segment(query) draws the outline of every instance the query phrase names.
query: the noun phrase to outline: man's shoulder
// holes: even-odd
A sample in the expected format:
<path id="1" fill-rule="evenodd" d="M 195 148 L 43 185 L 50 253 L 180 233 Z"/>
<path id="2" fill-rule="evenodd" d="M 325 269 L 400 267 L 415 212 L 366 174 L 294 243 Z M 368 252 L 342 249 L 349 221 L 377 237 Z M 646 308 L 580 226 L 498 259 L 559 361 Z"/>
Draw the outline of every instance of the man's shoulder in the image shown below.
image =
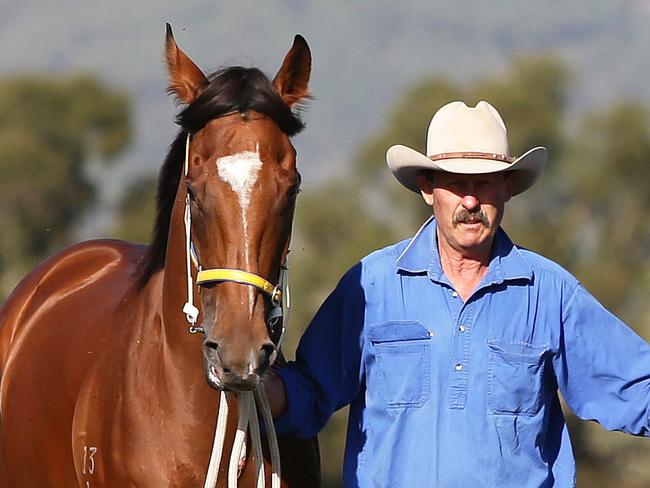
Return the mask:
<path id="1" fill-rule="evenodd" d="M 364 269 L 393 269 L 398 258 L 408 246 L 412 239 L 412 237 L 376 250 L 370 253 L 361 259 L 361 263 Z"/>
<path id="2" fill-rule="evenodd" d="M 368 287 L 375 288 L 373 285 L 379 283 L 385 283 L 392 280 L 391 276 L 397 276 L 396 269 L 396 263 L 397 259 L 408 245 L 410 238 L 371 252 L 346 271 L 346 272 L 341 278 L 337 286 L 338 290 L 350 295 Z"/>
<path id="3" fill-rule="evenodd" d="M 515 245 L 517 251 L 530 266 L 533 272 L 533 274 L 539 277 L 546 277 L 563 282 L 570 286 L 577 285 L 579 281 L 575 277 L 560 264 L 540 254 L 525 248 Z"/>
<path id="4" fill-rule="evenodd" d="M 408 246 L 411 239 L 407 239 L 374 251 L 364 257 L 347 271 L 340 281 L 339 286 L 357 285 L 359 283 L 364 284 L 369 282 L 373 282 L 382 276 L 387 277 L 390 275 L 396 276 L 396 263 L 397 259 Z"/>

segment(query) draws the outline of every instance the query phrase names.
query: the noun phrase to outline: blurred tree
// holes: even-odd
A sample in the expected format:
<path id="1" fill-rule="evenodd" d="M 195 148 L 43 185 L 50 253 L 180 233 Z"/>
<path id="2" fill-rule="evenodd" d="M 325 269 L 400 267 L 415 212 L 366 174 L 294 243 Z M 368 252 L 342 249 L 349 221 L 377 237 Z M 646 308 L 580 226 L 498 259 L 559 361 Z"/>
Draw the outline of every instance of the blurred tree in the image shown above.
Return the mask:
<path id="1" fill-rule="evenodd" d="M 558 253 L 558 257 L 606 307 L 620 317 L 646 339 L 650 339 L 650 304 L 647 299 L 650 293 L 650 231 L 645 214 L 650 206 L 650 167 L 648 163 L 650 152 L 650 119 L 646 107 L 630 102 L 623 102 L 586 115 L 569 144 L 566 154 L 554 175 L 554 180 L 564 182 L 550 198 L 562 202 L 560 218 L 547 228 L 539 227 L 534 221 L 520 222 L 519 229 L 523 234 L 547 232 L 549 247 Z M 593 423 L 571 421 L 570 425 L 576 447 L 579 486 L 626 487 L 633 488 L 650 486 L 650 471 L 647 465 L 647 440 L 608 432 Z M 561 245 L 549 241 L 560 241 Z"/>
<path id="2" fill-rule="evenodd" d="M 133 242 L 149 243 L 154 224 L 155 218 L 156 186 L 156 180 L 153 178 L 142 178 L 129 185 L 125 195 L 120 203 L 116 219 L 116 225 L 109 233 L 118 238 Z"/>
<path id="3" fill-rule="evenodd" d="M 286 350 L 292 351 L 302 331 L 319 305 L 347 269 L 369 252 L 411 235 L 430 214 L 430 210 L 417 195 L 404 190 L 386 168 L 385 151 L 392 144 L 404 144 L 425 152 L 427 126 L 434 111 L 449 101 L 460 99 L 472 104 L 483 98 L 496 105 L 514 130 L 510 133 L 513 154 L 543 143 L 558 153 L 564 149 L 562 121 L 569 75 L 565 67 L 556 60 L 543 58 L 516 61 L 502 78 L 480 80 L 467 87 L 438 78 L 424 80 L 406 92 L 388 118 L 383 129 L 360 148 L 347 174 L 300 198 L 297 213 L 292 279 L 294 308 L 291 331 L 285 343 Z M 324 483 L 326 487 L 340 486 L 342 453 L 347 418 L 345 410 L 335 415 L 321 436 Z"/>
<path id="4" fill-rule="evenodd" d="M 333 181 L 314 191 L 300 197 L 297 208 L 294 237 L 292 242 L 290 279 L 293 305 L 291 320 L 283 348 L 287 356 L 292 356 L 299 338 L 315 311 L 346 270 L 358 261 L 366 250 L 371 250 L 395 240 L 397 235 L 387 224 L 375 218 L 363 208 L 357 178 Z M 347 409 L 343 409 L 331 419 L 325 431 L 319 436 L 324 488 L 340 486 L 344 431 L 347 420 Z"/>
<path id="5" fill-rule="evenodd" d="M 0 192 L 4 198 L 0 210 L 0 268 L 2 275 L 0 282 L 0 295 L 6 294 L 19 278 L 42 258 L 70 241 L 73 227 L 77 219 L 92 202 L 95 192 L 84 169 L 84 162 L 91 158 L 109 162 L 129 144 L 131 132 L 128 97 L 121 91 L 109 88 L 90 76 L 77 76 L 66 78 L 54 78 L 37 75 L 8 77 L 0 81 Z"/>
<path id="6" fill-rule="evenodd" d="M 370 251 L 410 235 L 430 213 L 419 197 L 404 190 L 385 169 L 385 150 L 398 142 L 425 151 L 427 125 L 434 110 L 451 100 L 460 99 L 472 105 L 484 98 L 495 105 L 508 123 L 511 154 L 520 154 L 537 145 L 547 146 L 551 157 L 545 174 L 533 189 L 515 198 L 509 206 L 504 225 L 515 240 L 567 266 L 607 306 L 646 337 L 650 337 L 648 293 L 650 289 L 650 233 L 644 219 L 650 205 L 649 124 L 645 109 L 628 102 L 587 116 L 575 131 L 568 128 L 565 114 L 570 75 L 566 67 L 553 58 L 543 57 L 513 61 L 507 72 L 497 78 L 483 78 L 466 87 L 440 79 L 425 80 L 412 87 L 397 104 L 383 129 L 360 148 L 348 174 L 301 198 L 298 208 L 296 240 L 298 251 L 292 276 L 294 304 L 293 334 L 286 346 L 290 350 L 315 310 L 345 270 Z M 568 413 L 579 466 L 579 486 L 623 486 L 634 488 L 650 485 L 650 473 L 643 463 L 645 440 L 608 432 L 593 423 L 579 422 Z M 345 410 L 335 415 L 321 436 L 324 480 L 326 487 L 339 486 L 346 419 Z"/>
<path id="7" fill-rule="evenodd" d="M 574 127 L 568 128 L 565 113 L 570 74 L 565 66 L 550 57 L 515 60 L 502 76 L 482 79 L 465 86 L 436 78 L 419 82 L 401 98 L 383 128 L 360 148 L 347 173 L 299 197 L 291 256 L 291 276 L 293 311 L 284 349 L 290 357 L 312 315 L 346 270 L 370 251 L 411 235 L 431 212 L 417 195 L 404 190 L 385 167 L 385 150 L 397 142 L 425 151 L 426 129 L 433 111 L 451 100 L 460 99 L 472 105 L 484 98 L 496 106 L 508 124 L 512 155 L 539 145 L 549 148 L 550 158 L 546 172 L 535 186 L 509 203 L 504 226 L 516 242 L 531 248 L 567 267 L 607 306 L 646 337 L 650 337 L 650 303 L 647 298 L 650 287 L 650 231 L 645 222 L 645 213 L 650 206 L 650 167 L 647 163 L 650 152 L 650 122 L 646 109 L 632 103 L 623 103 L 587 115 Z M 579 422 L 568 414 L 577 458 L 579 486 L 639 488 L 650 485 L 650 473 L 645 462 L 645 440 L 607 432 L 593 423 Z M 144 222 L 153 222 L 153 185 L 144 183 L 132 188 L 122 209 L 121 237 L 144 241 Z M 321 436 L 324 488 L 341 486 L 341 468 L 347 411 L 337 412 Z"/>

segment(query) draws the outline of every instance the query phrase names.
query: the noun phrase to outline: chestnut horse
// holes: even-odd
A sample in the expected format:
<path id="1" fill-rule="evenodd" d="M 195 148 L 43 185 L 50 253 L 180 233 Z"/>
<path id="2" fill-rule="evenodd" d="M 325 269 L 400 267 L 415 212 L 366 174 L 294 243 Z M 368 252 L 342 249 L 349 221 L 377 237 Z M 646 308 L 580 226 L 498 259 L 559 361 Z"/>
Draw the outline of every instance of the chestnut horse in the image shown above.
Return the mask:
<path id="1" fill-rule="evenodd" d="M 97 240 L 74 245 L 39 265 L 16 288 L 0 313 L 0 488 L 83 487 L 203 487 L 210 456 L 221 392 L 225 389 L 231 411 L 237 411 L 237 392 L 256 388 L 277 356 L 277 331 L 269 331 L 269 315 L 277 303 L 255 286 L 229 281 L 196 286 L 197 270 L 187 264 L 190 246 L 201 266 L 245 271 L 268 283 L 277 283 L 288 249 L 295 202 L 300 182 L 294 147 L 289 138 L 304 127 L 292 108 L 307 96 L 312 57 L 304 39 L 298 35 L 272 83 L 256 68 L 231 67 L 207 76 L 179 49 L 167 25 L 166 56 L 171 91 L 185 106 L 176 119 L 181 129 L 166 158 L 159 179 L 157 220 L 150 247 L 113 240 Z M 281 438 L 282 486 L 319 486 L 319 462 L 315 440 Z M 239 486 L 255 487 L 255 465 L 249 452 L 239 460 Z M 189 334 L 186 316 L 189 291 L 196 294 L 199 334 Z M 236 417 L 228 422 L 223 458 L 227 460 L 236 428 Z M 221 463 L 217 486 L 226 487 L 226 463 Z M 190 236 L 185 235 L 186 203 L 191 221 Z M 264 453 L 266 472 L 270 472 L 267 449 Z"/>

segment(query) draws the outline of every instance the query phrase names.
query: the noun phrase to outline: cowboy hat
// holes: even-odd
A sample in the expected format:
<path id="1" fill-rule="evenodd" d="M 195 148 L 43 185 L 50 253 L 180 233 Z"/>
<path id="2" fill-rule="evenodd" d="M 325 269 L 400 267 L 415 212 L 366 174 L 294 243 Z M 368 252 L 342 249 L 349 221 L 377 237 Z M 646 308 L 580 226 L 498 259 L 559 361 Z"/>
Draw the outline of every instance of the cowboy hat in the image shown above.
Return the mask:
<path id="1" fill-rule="evenodd" d="M 408 189 L 420 194 L 416 179 L 417 175 L 423 170 L 432 170 L 463 174 L 480 174 L 507 171 L 513 172 L 513 195 L 519 194 L 533 185 L 542 172 L 546 164 L 547 152 L 545 147 L 535 147 L 517 158 L 509 155 L 506 127 L 501 117 L 494 107 L 485 101 L 481 101 L 473 108 L 460 101 L 455 101 L 444 106 L 435 113 L 429 125 L 427 139 L 427 155 L 402 145 L 391 146 L 386 153 L 386 159 L 389 167 L 399 182 Z"/>

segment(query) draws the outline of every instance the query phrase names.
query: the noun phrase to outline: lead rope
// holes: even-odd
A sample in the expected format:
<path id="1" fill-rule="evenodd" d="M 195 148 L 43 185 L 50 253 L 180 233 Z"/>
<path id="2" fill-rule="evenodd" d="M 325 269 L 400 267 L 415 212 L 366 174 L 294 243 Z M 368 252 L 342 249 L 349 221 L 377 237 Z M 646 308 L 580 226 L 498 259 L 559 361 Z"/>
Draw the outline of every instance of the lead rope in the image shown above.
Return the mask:
<path id="1" fill-rule="evenodd" d="M 207 488 L 214 488 L 216 484 L 222 455 L 228 416 L 228 405 L 225 391 L 222 390 L 220 394 L 219 413 L 218 411 L 217 422 L 211 455 L 205 482 L 204 487 Z"/>
<path id="2" fill-rule="evenodd" d="M 266 487 L 261 440 L 256 404 L 260 408 L 268 437 L 271 460 L 272 477 L 271 482 L 272 488 L 280 488 L 281 474 L 279 448 L 268 401 L 262 384 L 254 393 L 244 392 L 239 393 L 238 426 L 231 454 L 228 473 L 228 488 L 237 488 L 237 477 L 239 473 L 239 462 L 242 456 L 247 431 L 250 426 L 250 430 L 257 475 L 257 488 Z M 182 309 L 190 326 L 190 333 L 202 332 L 202 328 L 195 326 L 198 318 L 199 310 L 194 304 L 193 281 L 191 269 L 192 260 L 200 271 L 198 263 L 193 254 L 191 238 L 191 212 L 189 195 L 186 194 L 184 214 L 187 288 L 187 300 Z M 229 412 L 226 394 L 221 391 L 214 439 L 204 488 L 216 488 L 223 450 Z M 284 290 L 279 307 L 283 316 L 282 330 L 277 346 L 279 350 L 286 326 L 290 303 L 287 276 L 287 268 L 285 264 L 281 269 L 279 283 L 280 290 Z M 190 134 L 188 133 L 186 141 L 184 175 L 188 175 L 189 161 Z"/>
<path id="3" fill-rule="evenodd" d="M 239 471 L 239 463 L 242 456 L 250 415 L 251 406 L 250 403 L 250 392 L 240 392 L 238 395 L 238 424 L 231 453 L 228 474 L 228 488 L 236 488 Z"/>
<path id="4" fill-rule="evenodd" d="M 265 390 L 262 386 L 254 392 L 256 402 L 260 408 L 265 425 L 268 439 L 271 457 L 272 479 L 272 488 L 280 488 L 281 482 L 281 461 L 279 453 L 279 448 L 277 438 L 269 405 Z"/>

